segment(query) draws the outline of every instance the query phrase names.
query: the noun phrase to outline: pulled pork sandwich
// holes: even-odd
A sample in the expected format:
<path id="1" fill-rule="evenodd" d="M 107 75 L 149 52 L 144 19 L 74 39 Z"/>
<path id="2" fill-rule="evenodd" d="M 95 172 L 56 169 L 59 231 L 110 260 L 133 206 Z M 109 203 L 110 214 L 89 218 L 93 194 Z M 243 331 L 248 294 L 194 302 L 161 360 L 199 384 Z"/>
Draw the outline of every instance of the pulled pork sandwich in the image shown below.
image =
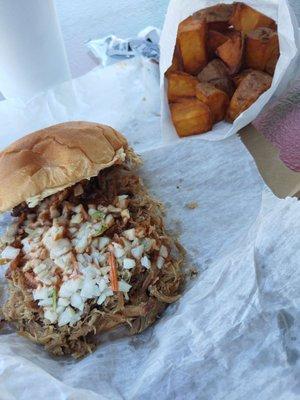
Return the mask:
<path id="1" fill-rule="evenodd" d="M 29 135 L 15 142 L 0 154 L 0 212 L 12 210 L 12 222 L 2 239 L 1 264 L 9 266 L 6 275 L 9 281 L 9 297 L 2 310 L 5 320 L 13 322 L 21 334 L 42 345 L 52 354 L 80 357 L 93 350 L 97 342 L 99 333 L 110 330 L 122 325 L 128 325 L 132 333 L 141 332 L 154 322 L 168 304 L 178 299 L 182 283 L 181 258 L 172 239 L 166 234 L 163 224 L 161 206 L 149 196 L 140 179 L 133 170 L 140 160 L 129 147 L 124 137 L 109 126 L 84 122 L 72 122 L 52 126 Z"/>

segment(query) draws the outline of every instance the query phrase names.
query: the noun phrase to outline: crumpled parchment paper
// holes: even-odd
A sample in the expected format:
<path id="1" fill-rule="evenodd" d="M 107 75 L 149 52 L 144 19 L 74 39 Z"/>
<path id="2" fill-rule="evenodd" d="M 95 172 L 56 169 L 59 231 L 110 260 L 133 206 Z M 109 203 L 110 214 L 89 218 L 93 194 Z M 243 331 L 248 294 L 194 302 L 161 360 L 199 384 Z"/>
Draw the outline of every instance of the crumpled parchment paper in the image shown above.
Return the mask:
<path id="1" fill-rule="evenodd" d="M 124 39 L 111 35 L 98 39 L 88 41 L 86 45 L 92 56 L 97 59 L 101 66 L 106 66 L 119 61 L 122 59 L 132 57 L 139 55 L 155 61 L 159 63 L 159 54 L 160 56 L 159 47 L 160 31 L 157 27 L 148 26 L 138 33 L 137 37 Z"/>
<path id="2" fill-rule="evenodd" d="M 231 124 L 223 121 L 214 125 L 212 131 L 194 137 L 194 140 L 210 140 L 212 141 L 221 140 L 234 134 L 254 120 L 259 114 L 272 96 L 279 94 L 285 87 L 296 67 L 299 53 L 299 36 L 296 18 L 287 0 L 243 0 L 243 2 L 272 18 L 277 22 L 281 56 L 280 57 L 277 64 L 271 88 L 260 96 L 258 100 L 248 109 L 244 112 Z M 176 40 L 178 25 L 180 22 L 195 12 L 204 8 L 220 3 L 218 0 L 171 0 L 169 4 L 161 36 L 160 45 L 161 49 L 160 64 L 161 93 L 162 131 L 164 142 L 174 142 L 179 140 L 178 136 L 171 120 L 166 91 L 167 83 L 164 75 L 171 64 Z M 222 0 L 222 3 L 231 4 L 234 0 Z"/>
<path id="3" fill-rule="evenodd" d="M 159 124 L 158 100 L 159 84 L 152 67 L 134 59 L 102 70 L 96 69 L 73 83 L 73 98 L 65 87 L 40 96 L 28 103 L 8 102 L 0 103 L 0 142 L 2 147 L 16 138 L 32 130 L 68 119 L 85 119 L 108 123 L 125 132 L 129 140 L 142 155 L 144 162 L 141 173 L 151 192 L 166 204 L 168 228 L 179 236 L 188 253 L 188 265 L 196 268 L 199 274 L 187 283 L 183 296 L 177 303 L 171 306 L 156 324 L 141 335 L 130 337 L 119 331 L 102 337 L 102 345 L 91 355 L 82 360 L 56 359 L 49 356 L 39 347 L 5 328 L 0 331 L 0 400 L 52 399 L 67 400 L 138 400 L 142 399 L 237 400 L 297 400 L 300 395 L 300 293 L 299 289 L 300 279 L 300 205 L 296 199 L 278 200 L 266 189 L 249 154 L 236 136 L 217 142 L 187 140 L 167 146 L 161 146 Z M 186 206 L 195 202 L 193 210 Z"/>

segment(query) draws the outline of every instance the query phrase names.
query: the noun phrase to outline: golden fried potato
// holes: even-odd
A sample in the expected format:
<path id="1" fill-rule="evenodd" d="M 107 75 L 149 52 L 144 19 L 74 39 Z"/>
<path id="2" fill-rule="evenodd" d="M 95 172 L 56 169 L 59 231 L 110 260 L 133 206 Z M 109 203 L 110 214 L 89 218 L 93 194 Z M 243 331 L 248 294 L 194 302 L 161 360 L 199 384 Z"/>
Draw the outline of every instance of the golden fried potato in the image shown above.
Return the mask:
<path id="1" fill-rule="evenodd" d="M 236 3 L 234 6 L 234 11 L 232 16 L 229 21 L 231 25 L 233 25 L 236 30 L 240 31 L 245 34 L 247 34 L 251 31 L 255 30 L 259 27 L 266 27 L 275 29 L 276 25 L 274 20 L 259 12 L 247 5 L 242 3 Z"/>
<path id="2" fill-rule="evenodd" d="M 179 31 L 183 29 L 188 25 L 192 23 L 197 19 L 192 15 L 190 16 L 184 20 L 180 22 L 178 30 L 178 34 L 179 32 Z"/>
<path id="3" fill-rule="evenodd" d="M 196 91 L 196 86 L 199 82 L 197 78 L 191 75 L 181 72 L 172 72 L 167 74 L 168 86 L 168 98 L 169 102 L 174 102 L 183 97 L 195 97 Z"/>
<path id="4" fill-rule="evenodd" d="M 196 98 L 192 98 L 188 99 L 182 99 L 175 103 L 171 103 L 170 106 L 171 116 L 177 133 L 180 137 L 184 137 L 192 135 L 204 133 L 209 131 L 212 129 L 213 121 L 212 114 L 208 106 L 200 101 Z"/>
<path id="5" fill-rule="evenodd" d="M 233 13 L 234 8 L 232 4 L 219 4 L 214 6 L 208 7 L 193 14 L 194 18 L 205 18 L 208 24 L 210 29 L 218 31 L 223 31 L 229 27 L 229 20 Z"/>
<path id="6" fill-rule="evenodd" d="M 169 69 L 165 72 L 166 77 L 169 73 L 179 71 L 183 71 L 183 67 L 182 58 L 178 42 L 177 40 L 176 45 L 174 51 L 171 67 L 170 65 Z"/>
<path id="7" fill-rule="evenodd" d="M 240 32 L 232 27 L 230 27 L 230 28 L 224 31 L 223 34 L 227 36 L 227 37 L 231 39 L 235 39 L 236 37 L 241 35 L 241 32 Z"/>
<path id="8" fill-rule="evenodd" d="M 191 17 L 184 21 L 179 25 L 178 36 L 178 41 L 182 57 L 184 71 L 190 74 L 195 75 L 204 67 L 205 67 L 208 61 L 208 55 L 206 46 L 207 38 L 207 25 L 205 19 L 200 19 L 198 20 Z"/>
<path id="9" fill-rule="evenodd" d="M 253 69 L 245 69 L 238 74 L 232 77 L 232 79 L 236 87 L 238 87 L 244 78 L 250 73 L 254 71 Z"/>
<path id="10" fill-rule="evenodd" d="M 227 94 L 221 90 L 216 88 L 213 84 L 209 83 L 199 83 L 196 87 L 196 97 L 210 108 L 213 118 L 213 122 L 216 123 L 223 120 L 226 114 L 229 103 L 229 98 Z"/>
<path id="11" fill-rule="evenodd" d="M 220 32 L 213 30 L 209 30 L 208 33 L 208 49 L 213 53 L 215 52 L 217 48 L 226 42 L 229 38 L 224 34 Z"/>
<path id="12" fill-rule="evenodd" d="M 274 48 L 273 52 L 270 52 L 270 56 L 266 64 L 265 72 L 273 76 L 274 75 L 278 60 L 280 55 L 280 51 L 278 52 Z"/>
<path id="13" fill-rule="evenodd" d="M 212 84 L 217 88 L 221 90 L 227 94 L 229 98 L 230 99 L 231 99 L 235 91 L 235 87 L 232 80 L 231 81 L 230 77 L 224 77 L 222 78 L 213 79 L 209 82 Z"/>
<path id="14" fill-rule="evenodd" d="M 257 70 L 266 71 L 270 74 L 273 75 L 280 53 L 279 49 L 279 45 L 278 34 L 270 28 L 258 28 L 247 35 L 245 47 L 245 63 L 247 67 Z"/>
<path id="15" fill-rule="evenodd" d="M 258 98 L 262 93 L 269 89 L 272 83 L 272 77 L 264 72 L 258 71 L 253 71 L 246 76 L 241 82 L 234 94 L 232 98 L 227 112 L 226 119 L 229 122 L 233 122 L 238 116 L 252 105 Z"/>
<path id="16" fill-rule="evenodd" d="M 237 73 L 240 69 L 243 61 L 244 51 L 244 37 L 240 34 L 234 34 L 230 39 L 217 48 L 216 53 L 228 67 L 231 75 Z"/>
<path id="17" fill-rule="evenodd" d="M 207 65 L 197 76 L 200 82 L 209 82 L 213 79 L 217 79 L 227 77 L 229 72 L 227 67 L 226 66 L 222 61 L 218 59 L 213 59 L 215 60 L 210 61 Z"/>
<path id="18" fill-rule="evenodd" d="M 213 84 L 217 88 L 223 91 L 227 94 L 230 99 L 235 91 L 235 88 L 232 81 L 228 75 L 228 69 L 224 63 L 219 59 L 215 59 L 210 62 L 207 65 L 197 76 L 200 82 L 208 82 Z"/>

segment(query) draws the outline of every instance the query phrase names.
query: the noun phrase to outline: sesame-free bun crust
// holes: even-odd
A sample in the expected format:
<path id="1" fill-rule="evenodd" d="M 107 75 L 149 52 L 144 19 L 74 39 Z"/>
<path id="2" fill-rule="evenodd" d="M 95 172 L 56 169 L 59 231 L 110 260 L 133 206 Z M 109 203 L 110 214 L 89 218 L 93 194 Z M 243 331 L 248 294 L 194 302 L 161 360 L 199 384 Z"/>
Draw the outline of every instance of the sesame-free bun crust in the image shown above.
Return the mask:
<path id="1" fill-rule="evenodd" d="M 110 127 L 96 123 L 84 122 L 68 122 L 49 127 L 30 134 L 16 141 L 0 153 L 0 212 L 7 211 L 23 202 L 36 197 L 42 199 L 48 195 L 55 193 L 84 179 L 88 179 L 97 175 L 99 171 L 116 163 L 122 162 L 122 148 L 125 152 L 127 148 L 127 141 L 122 135 Z"/>

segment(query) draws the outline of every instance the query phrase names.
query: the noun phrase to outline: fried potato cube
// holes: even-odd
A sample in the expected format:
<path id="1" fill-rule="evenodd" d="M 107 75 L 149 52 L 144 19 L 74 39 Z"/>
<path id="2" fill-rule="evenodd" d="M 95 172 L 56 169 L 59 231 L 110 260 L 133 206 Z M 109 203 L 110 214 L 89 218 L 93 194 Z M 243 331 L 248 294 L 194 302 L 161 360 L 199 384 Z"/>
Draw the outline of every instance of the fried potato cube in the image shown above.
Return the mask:
<path id="1" fill-rule="evenodd" d="M 171 116 L 177 133 L 180 137 L 184 137 L 192 135 L 204 133 L 210 131 L 212 128 L 213 123 L 212 114 L 208 106 L 200 101 L 196 98 L 189 99 L 182 99 L 175 103 L 171 103 L 170 106 Z"/>
<path id="2" fill-rule="evenodd" d="M 238 87 L 244 78 L 250 73 L 254 71 L 253 69 L 245 69 L 238 74 L 232 77 L 232 79 L 236 87 Z"/>
<path id="3" fill-rule="evenodd" d="M 229 27 L 229 20 L 233 13 L 234 8 L 232 4 L 219 4 L 214 6 L 208 7 L 197 12 L 192 15 L 196 18 L 205 18 L 208 24 L 210 29 L 218 31 L 223 31 Z"/>
<path id="4" fill-rule="evenodd" d="M 265 72 L 273 76 L 275 72 L 276 66 L 280 55 L 280 51 L 277 52 L 274 48 L 274 52 L 270 52 L 270 56 L 266 64 Z"/>
<path id="5" fill-rule="evenodd" d="M 177 40 L 176 45 L 174 51 L 171 67 L 170 65 L 169 69 L 165 72 L 166 77 L 169 73 L 179 71 L 183 71 L 183 67 L 182 58 L 178 42 Z"/>
<path id="6" fill-rule="evenodd" d="M 224 34 L 220 32 L 213 30 L 209 30 L 208 33 L 208 46 L 209 50 L 214 53 L 218 47 L 225 43 L 229 38 Z"/>
<path id="7" fill-rule="evenodd" d="M 174 102 L 183 97 L 195 97 L 196 91 L 196 86 L 199 82 L 197 78 L 191 75 L 181 72 L 172 72 L 167 75 L 168 85 L 168 98 L 169 102 Z"/>
<path id="8" fill-rule="evenodd" d="M 216 88 L 213 84 L 209 83 L 199 83 L 196 87 L 196 97 L 210 108 L 213 118 L 213 122 L 215 123 L 223 120 L 226 114 L 229 103 L 229 98 L 227 94 L 221 90 Z"/>
<path id="9" fill-rule="evenodd" d="M 217 88 L 221 90 L 227 94 L 229 98 L 230 99 L 231 99 L 235 91 L 235 88 L 232 80 L 228 77 L 225 77 L 221 78 L 213 79 L 209 82 L 212 84 Z"/>
<path id="10" fill-rule="evenodd" d="M 247 5 L 242 3 L 236 3 L 234 6 L 234 11 L 232 16 L 229 21 L 231 25 L 233 25 L 235 29 L 244 33 L 244 34 L 248 34 L 250 31 L 254 30 L 259 27 L 267 27 L 275 29 L 276 25 L 274 20 L 259 12 Z"/>
<path id="11" fill-rule="evenodd" d="M 215 59 L 210 62 L 207 65 L 198 75 L 199 82 L 208 82 L 213 84 L 217 88 L 223 91 L 227 94 L 230 99 L 235 91 L 235 88 L 232 81 L 228 75 L 228 69 L 224 63 L 219 59 Z"/>
<path id="12" fill-rule="evenodd" d="M 216 53 L 228 67 L 231 74 L 237 73 L 240 69 L 243 61 L 244 51 L 244 37 L 240 34 L 235 34 L 227 41 L 217 48 Z"/>
<path id="13" fill-rule="evenodd" d="M 231 39 L 235 39 L 236 37 L 241 35 L 241 32 L 238 31 L 232 27 L 223 32 L 223 34 L 227 36 L 227 37 Z"/>
<path id="14" fill-rule="evenodd" d="M 188 17 L 184 20 L 180 22 L 178 30 L 178 33 L 187 26 L 195 21 L 196 17 L 195 19 L 193 15 L 192 15 Z"/>
<path id="15" fill-rule="evenodd" d="M 204 19 L 197 20 L 190 17 L 186 20 L 181 23 L 179 27 L 178 34 L 178 40 L 182 57 L 184 71 L 190 74 L 195 75 L 204 67 L 205 67 L 208 61 L 208 55 L 206 46 L 207 38 L 207 25 Z"/>
<path id="16" fill-rule="evenodd" d="M 230 102 L 229 109 L 228 107 L 226 118 L 227 122 L 233 122 L 238 116 L 252 105 L 258 98 L 262 93 L 269 89 L 272 83 L 272 77 L 264 72 L 258 71 L 253 71 L 244 78 L 241 82 L 234 94 Z"/>
<path id="17" fill-rule="evenodd" d="M 226 66 L 222 61 L 218 59 L 213 59 L 215 60 L 210 61 L 207 65 L 197 76 L 200 82 L 209 82 L 213 79 L 217 79 L 225 77 L 227 77 L 229 72 L 227 67 Z"/>
<path id="18" fill-rule="evenodd" d="M 245 62 L 247 67 L 253 69 L 262 71 L 266 71 L 270 74 L 273 75 L 280 54 L 279 47 L 279 43 L 278 36 L 276 32 L 269 28 L 257 28 L 257 29 L 249 33 L 246 39 L 245 50 Z"/>

